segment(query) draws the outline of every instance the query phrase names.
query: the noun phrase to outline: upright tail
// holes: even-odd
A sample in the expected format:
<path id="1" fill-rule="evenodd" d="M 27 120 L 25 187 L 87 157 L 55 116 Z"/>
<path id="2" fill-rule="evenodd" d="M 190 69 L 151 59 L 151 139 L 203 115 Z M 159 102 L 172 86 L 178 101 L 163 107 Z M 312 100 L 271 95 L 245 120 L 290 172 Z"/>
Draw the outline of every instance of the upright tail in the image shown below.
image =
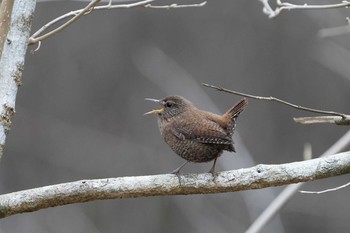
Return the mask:
<path id="1" fill-rule="evenodd" d="M 231 108 L 223 115 L 225 115 L 231 118 L 232 121 L 234 122 L 239 115 L 244 109 L 247 106 L 248 102 L 247 98 L 243 98 Z"/>

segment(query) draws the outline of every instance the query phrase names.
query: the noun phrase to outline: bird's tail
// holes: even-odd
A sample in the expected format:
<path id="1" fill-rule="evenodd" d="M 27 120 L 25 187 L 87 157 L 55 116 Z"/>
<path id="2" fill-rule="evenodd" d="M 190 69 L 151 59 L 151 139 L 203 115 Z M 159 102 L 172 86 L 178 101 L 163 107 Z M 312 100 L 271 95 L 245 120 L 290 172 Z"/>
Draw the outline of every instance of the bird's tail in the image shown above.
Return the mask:
<path id="1" fill-rule="evenodd" d="M 239 115 L 244 109 L 247 106 L 248 102 L 247 98 L 243 98 L 225 113 L 224 115 L 228 116 L 234 122 Z"/>

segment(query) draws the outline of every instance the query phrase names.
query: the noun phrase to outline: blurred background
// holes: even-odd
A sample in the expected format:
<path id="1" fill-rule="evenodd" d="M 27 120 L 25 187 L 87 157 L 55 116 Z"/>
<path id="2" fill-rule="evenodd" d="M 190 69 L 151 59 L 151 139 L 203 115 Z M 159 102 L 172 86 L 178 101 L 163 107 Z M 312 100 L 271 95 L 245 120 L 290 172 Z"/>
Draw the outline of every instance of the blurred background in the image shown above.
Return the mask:
<path id="1" fill-rule="evenodd" d="M 286 11 L 273 20 L 264 15 L 260 1 L 231 1 L 217 0 L 208 2 L 205 7 L 167 10 L 138 8 L 115 10 L 96 11 L 78 21 L 63 31 L 43 42 L 39 51 L 34 54 L 27 53 L 22 85 L 19 89 L 12 129 L 7 139 L 4 156 L 0 164 L 0 191 L 4 193 L 48 185 L 85 179 L 158 174 L 169 173 L 184 161 L 171 151 L 160 136 L 155 116 L 142 116 L 145 112 L 158 107 L 143 98 L 160 98 L 172 94 L 182 95 L 200 108 L 222 114 L 241 98 L 201 86 L 202 82 L 221 86 L 238 91 L 263 96 L 274 96 L 303 106 L 349 113 L 350 83 L 350 35 L 325 36 L 324 29 L 347 25 L 346 18 L 350 13 L 345 9 L 310 11 Z M 0 232 L 170 232 L 244 232 L 255 219 L 284 187 L 223 194 L 161 197 L 100 201 L 57 207 L 1 219 Z M 259 163 L 278 164 L 302 160 L 304 143 L 311 143 L 314 157 L 319 156 L 350 129 L 346 126 L 324 125 L 299 125 L 293 122 L 292 117 L 313 115 L 275 103 L 251 100 L 248 107 L 240 116 L 235 137 L 237 153 L 225 153 L 219 160 L 217 171 L 249 167 Z M 287 204 L 275 219 L 262 232 L 350 232 L 348 188 L 339 191 L 320 195 L 297 194 Z M 33 27 L 33 32 L 51 20 L 70 11 L 84 7 L 87 2 L 55 1 L 37 3 Z M 302 188 L 306 190 L 321 190 L 348 183 L 349 175 L 309 183 Z M 212 164 L 192 164 L 182 169 L 184 173 L 207 172 Z M 188 0 L 175 3 L 189 4 Z"/>

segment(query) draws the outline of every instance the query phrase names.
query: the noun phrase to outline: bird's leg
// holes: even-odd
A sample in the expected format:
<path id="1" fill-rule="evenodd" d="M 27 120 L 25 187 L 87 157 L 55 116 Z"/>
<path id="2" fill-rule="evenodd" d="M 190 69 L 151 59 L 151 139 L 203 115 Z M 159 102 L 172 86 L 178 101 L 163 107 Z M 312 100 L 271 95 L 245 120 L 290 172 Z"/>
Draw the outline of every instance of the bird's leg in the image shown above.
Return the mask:
<path id="1" fill-rule="evenodd" d="M 181 186 L 181 179 L 179 173 L 179 172 L 181 169 L 181 168 L 185 166 L 189 161 L 187 161 L 184 163 L 176 169 L 171 172 L 171 174 L 175 174 L 178 178 L 180 186 Z"/>
<path id="2" fill-rule="evenodd" d="M 184 163 L 176 169 L 171 172 L 171 174 L 174 174 L 178 176 L 179 175 L 179 171 L 190 161 L 187 161 Z"/>
<path id="3" fill-rule="evenodd" d="M 217 161 L 217 157 L 216 159 L 215 157 L 213 165 L 209 171 L 209 173 L 210 173 L 214 176 L 216 161 Z"/>

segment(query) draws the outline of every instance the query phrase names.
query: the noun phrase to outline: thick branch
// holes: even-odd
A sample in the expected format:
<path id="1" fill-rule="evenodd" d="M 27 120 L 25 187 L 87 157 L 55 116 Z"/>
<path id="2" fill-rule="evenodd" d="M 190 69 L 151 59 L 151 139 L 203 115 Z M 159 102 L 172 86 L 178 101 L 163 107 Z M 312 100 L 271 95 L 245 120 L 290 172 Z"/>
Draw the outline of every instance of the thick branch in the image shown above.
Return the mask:
<path id="1" fill-rule="evenodd" d="M 1 158 L 7 132 L 10 130 L 11 124 L 11 119 L 14 113 L 15 103 L 18 86 L 21 85 L 21 77 L 24 65 L 25 54 L 27 47 L 27 43 L 31 27 L 32 20 L 36 2 L 36 0 L 16 0 L 14 3 L 12 12 L 10 28 L 7 35 L 7 41 L 4 45 L 0 62 L 0 158 Z"/>
<path id="2" fill-rule="evenodd" d="M 253 189 L 259 189 L 274 186 L 279 186 L 294 183 L 309 181 L 350 173 L 350 152 L 347 152 L 323 158 L 278 165 L 258 165 L 253 167 L 217 173 L 214 178 L 211 174 L 193 174 L 178 176 L 170 174 L 160 175 L 129 177 L 111 178 L 92 180 L 84 180 L 68 183 L 60 184 L 27 190 L 6 194 L 0 195 L 0 217 L 2 218 L 20 213 L 30 212 L 50 207 L 96 200 L 112 199 L 117 198 L 130 198 L 154 196 L 174 195 L 205 194 L 231 192 Z"/>
<path id="3" fill-rule="evenodd" d="M 0 59 L 1 57 L 3 46 L 6 40 L 7 34 L 9 29 L 12 11 L 14 0 L 3 0 L 0 4 L 1 4 L 0 9 Z"/>

